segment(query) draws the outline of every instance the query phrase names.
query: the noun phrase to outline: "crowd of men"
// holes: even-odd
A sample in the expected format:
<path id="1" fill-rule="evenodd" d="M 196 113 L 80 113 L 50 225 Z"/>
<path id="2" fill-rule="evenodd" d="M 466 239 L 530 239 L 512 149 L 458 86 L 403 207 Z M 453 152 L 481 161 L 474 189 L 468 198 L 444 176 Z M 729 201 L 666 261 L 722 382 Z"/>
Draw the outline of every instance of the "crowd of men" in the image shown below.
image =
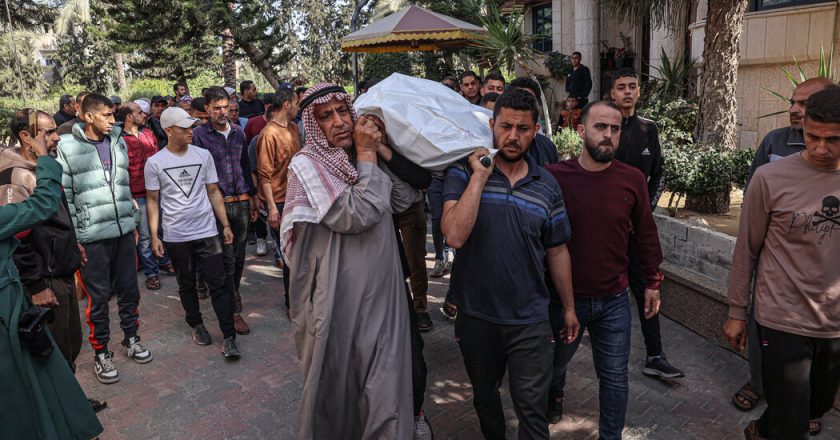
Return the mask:
<path id="1" fill-rule="evenodd" d="M 120 380 L 110 339 L 109 297 L 117 296 L 124 358 L 144 365 L 154 359 L 139 336 L 140 293 L 134 266 L 145 273 L 145 289 L 161 289 L 161 272 L 175 274 L 180 299 L 196 345 L 211 345 L 213 339 L 202 318 L 200 300 L 209 298 L 222 335 L 221 352 L 230 361 L 242 356 L 236 336 L 249 334 L 240 291 L 250 230 L 256 234 L 259 256 L 273 243 L 276 264 L 282 268 L 285 300 L 304 379 L 299 419 L 300 438 L 433 438 L 423 407 L 427 376 L 421 333 L 433 328 L 428 308 L 428 276 L 452 275 L 442 312 L 453 321 L 482 434 L 489 439 L 505 439 L 506 424 L 500 394 L 501 380 L 507 373 L 521 438 L 547 439 L 550 425 L 562 421 L 567 368 L 587 330 L 599 385 L 599 437 L 605 440 L 621 439 L 630 394 L 628 376 L 633 297 L 648 355 L 642 373 L 663 380 L 685 376 L 665 358 L 659 318 L 662 253 L 653 212 L 664 188 L 663 157 L 656 123 L 635 114 L 640 94 L 639 75 L 626 67 L 613 73 L 610 99 L 587 103 L 592 84 L 589 72 L 575 53 L 563 125 L 577 131 L 585 144 L 580 157 L 562 160 L 540 125 L 540 86 L 528 77 L 508 81 L 496 71 L 482 78 L 471 70 L 442 81 L 470 103 L 491 109 L 494 156 L 484 147 L 440 172 L 431 172 L 407 160 L 391 145 L 383 121 L 372 115 L 356 115 L 351 94 L 328 82 L 296 90 L 289 82 L 259 99 L 254 82 L 244 80 L 238 89 L 211 86 L 193 99 L 185 83 L 174 84 L 173 95 L 126 101 L 93 93 L 62 96 L 55 116 L 31 108 L 16 112 L 11 129 L 21 148 L 0 153 L 0 185 L 24 187 L 21 197 L 0 208 L 4 220 L 10 206 L 41 208 L 41 217 L 28 218 L 0 238 L 21 240 L 13 254 L 26 304 L 52 310 L 56 319 L 48 325 L 59 353 L 47 354 L 57 386 L 65 385 L 69 399 L 83 395 L 71 373 L 82 345 L 77 290 L 84 294 L 96 378 L 107 385 Z M 831 407 L 840 382 L 840 278 L 830 268 L 840 257 L 831 233 L 840 226 L 840 88 L 827 79 L 800 83 L 791 99 L 791 127 L 768 133 L 753 162 L 729 284 L 730 316 L 723 331 L 736 349 L 750 344 L 751 379 L 733 398 L 737 408 L 750 410 L 764 397 L 769 404 L 763 416 L 744 430 L 748 439 L 798 439 L 820 430 L 820 419 Z M 46 431 L 96 436 L 96 412 L 107 404 L 89 398 L 90 405 L 70 424 L 54 414 L 71 411 L 34 404 Z M 428 273 L 425 265 L 426 211 L 430 213 L 436 263 Z M 21 368 L 43 378 L 40 364 L 28 362 Z M 55 367 L 59 355 L 70 369 Z"/>

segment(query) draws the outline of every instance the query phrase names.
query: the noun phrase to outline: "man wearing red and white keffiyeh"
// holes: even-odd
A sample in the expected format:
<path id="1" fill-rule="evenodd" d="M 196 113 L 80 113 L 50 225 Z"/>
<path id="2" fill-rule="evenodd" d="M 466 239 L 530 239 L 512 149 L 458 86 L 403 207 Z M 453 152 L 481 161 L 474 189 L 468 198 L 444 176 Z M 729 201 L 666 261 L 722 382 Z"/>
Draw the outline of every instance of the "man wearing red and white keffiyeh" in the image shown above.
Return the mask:
<path id="1" fill-rule="evenodd" d="M 303 377 L 298 437 L 304 439 L 356 438 L 361 439 L 405 439 L 413 437 L 415 422 L 412 399 L 412 364 L 407 295 L 392 215 L 392 197 L 399 198 L 398 192 L 387 173 L 378 167 L 377 151 L 383 142 L 380 122 L 368 116 L 356 117 L 350 98 L 342 89 L 331 84 L 319 84 L 307 90 L 301 99 L 302 117 L 306 135 L 305 146 L 290 162 L 286 200 L 281 222 L 282 247 L 290 271 L 289 292 L 291 322 Z"/>
<path id="2" fill-rule="evenodd" d="M 351 95 L 340 92 L 333 92 L 317 98 L 301 112 L 305 135 L 304 149 L 298 154 L 308 157 L 309 161 L 293 160 L 289 167 L 286 200 L 282 215 L 281 232 L 283 253 L 287 253 L 294 242 L 293 225 L 299 222 L 319 223 L 339 194 L 355 183 L 358 178 L 358 172 L 350 162 L 349 154 L 343 148 L 331 147 L 324 132 L 316 121 L 313 110 L 316 105 L 328 103 L 334 101 L 346 104 L 351 123 L 347 130 L 351 130 L 357 118 L 353 108 Z M 312 87 L 301 97 L 301 101 L 317 92 L 335 86 L 328 83 L 321 83 Z"/>

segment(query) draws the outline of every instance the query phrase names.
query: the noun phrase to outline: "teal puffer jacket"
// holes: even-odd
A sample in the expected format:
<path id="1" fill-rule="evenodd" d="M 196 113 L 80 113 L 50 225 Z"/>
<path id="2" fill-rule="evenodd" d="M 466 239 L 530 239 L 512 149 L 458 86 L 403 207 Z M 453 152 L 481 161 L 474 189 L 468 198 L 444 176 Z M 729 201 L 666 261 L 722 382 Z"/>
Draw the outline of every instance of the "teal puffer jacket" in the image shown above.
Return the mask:
<path id="1" fill-rule="evenodd" d="M 72 133 L 62 135 L 58 147 L 58 160 L 63 167 L 62 183 L 68 204 L 68 209 L 75 228 L 78 241 L 83 244 L 122 236 L 134 231 L 139 214 L 134 206 L 129 184 L 127 148 L 120 135 L 121 129 L 115 126 L 110 134 L 112 164 L 110 184 L 106 179 L 105 171 L 96 148 L 88 141 L 84 133 L 84 122 L 74 125 Z"/>

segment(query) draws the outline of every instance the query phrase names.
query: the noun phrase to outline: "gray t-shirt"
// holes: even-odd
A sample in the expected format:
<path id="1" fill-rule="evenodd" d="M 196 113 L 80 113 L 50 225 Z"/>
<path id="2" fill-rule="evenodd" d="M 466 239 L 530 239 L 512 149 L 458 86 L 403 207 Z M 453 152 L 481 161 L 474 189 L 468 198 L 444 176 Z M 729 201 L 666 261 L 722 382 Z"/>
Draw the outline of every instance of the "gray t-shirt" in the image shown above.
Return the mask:
<path id="1" fill-rule="evenodd" d="M 207 150 L 191 145 L 183 156 L 174 155 L 167 147 L 161 150 L 147 160 L 144 168 L 146 190 L 159 190 L 159 199 L 162 210 L 162 219 L 164 234 L 164 241 L 176 243 L 196 240 L 218 235 L 215 216 L 206 189 L 206 184 L 218 183 L 218 179 L 213 159 Z"/>

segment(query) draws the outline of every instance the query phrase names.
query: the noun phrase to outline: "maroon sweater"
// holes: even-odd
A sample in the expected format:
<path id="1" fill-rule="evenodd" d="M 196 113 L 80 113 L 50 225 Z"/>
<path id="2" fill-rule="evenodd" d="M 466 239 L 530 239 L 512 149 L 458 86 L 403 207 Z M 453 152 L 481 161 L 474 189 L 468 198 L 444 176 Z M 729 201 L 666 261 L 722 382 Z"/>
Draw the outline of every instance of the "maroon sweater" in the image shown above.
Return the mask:
<path id="1" fill-rule="evenodd" d="M 579 297 L 604 297 L 617 294 L 628 288 L 628 245 L 631 232 L 636 232 L 641 269 L 647 280 L 647 288 L 658 289 L 663 278 L 659 270 L 662 256 L 657 228 L 650 208 L 647 187 L 643 174 L 637 169 L 614 160 L 610 167 L 600 172 L 585 171 L 575 158 L 550 165 L 545 168 L 556 178 L 562 190 L 571 226 L 572 235 L 568 245 L 571 257 L 572 277 L 575 295 Z"/>

